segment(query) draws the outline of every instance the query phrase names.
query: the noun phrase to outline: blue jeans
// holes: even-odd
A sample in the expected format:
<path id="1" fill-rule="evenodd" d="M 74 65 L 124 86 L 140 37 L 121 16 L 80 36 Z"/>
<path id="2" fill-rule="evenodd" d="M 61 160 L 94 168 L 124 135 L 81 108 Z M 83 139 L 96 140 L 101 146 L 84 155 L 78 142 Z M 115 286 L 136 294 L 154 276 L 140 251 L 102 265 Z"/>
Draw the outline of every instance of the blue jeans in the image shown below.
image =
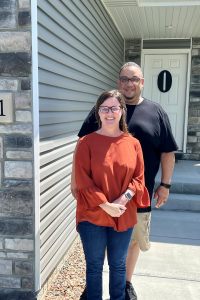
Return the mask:
<path id="1" fill-rule="evenodd" d="M 133 230 L 133 228 L 128 229 L 127 231 L 121 232 L 113 231 L 115 230 L 111 227 L 98 226 L 86 221 L 78 223 L 78 228 L 82 242 L 85 255 L 86 263 L 86 276 L 87 298 L 89 300 L 102 300 L 102 273 L 104 261 L 106 247 L 107 245 L 107 255 L 110 272 L 109 290 L 110 294 L 110 300 L 125 300 L 126 272 L 125 262 Z"/>

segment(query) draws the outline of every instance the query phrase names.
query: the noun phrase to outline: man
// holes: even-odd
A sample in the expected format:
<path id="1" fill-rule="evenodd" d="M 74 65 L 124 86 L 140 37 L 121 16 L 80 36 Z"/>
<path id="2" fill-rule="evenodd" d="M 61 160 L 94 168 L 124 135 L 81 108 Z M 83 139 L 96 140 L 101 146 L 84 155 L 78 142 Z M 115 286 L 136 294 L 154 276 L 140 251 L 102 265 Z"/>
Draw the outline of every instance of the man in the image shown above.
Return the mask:
<path id="1" fill-rule="evenodd" d="M 158 208 L 166 202 L 169 194 L 170 182 L 174 164 L 174 151 L 178 149 L 175 141 L 173 137 L 169 121 L 167 115 L 158 104 L 141 97 L 141 92 L 144 84 L 144 80 L 141 68 L 136 64 L 132 62 L 128 62 L 122 66 L 117 80 L 118 86 L 118 90 L 124 95 L 127 108 L 127 123 L 129 128 L 129 132 L 133 134 L 140 142 L 143 152 L 145 171 L 145 184 L 151 200 L 152 198 L 156 175 L 160 164 L 162 170 L 161 183 L 155 192 L 153 199 L 157 199 L 156 207 Z M 137 296 L 131 282 L 131 278 L 135 268 L 139 255 L 140 250 L 145 251 L 149 250 L 150 246 L 149 237 L 149 230 L 151 215 L 151 206 L 143 209 L 139 208 L 137 216 L 138 222 L 135 226 L 126 261 L 127 276 L 126 289 L 126 300 L 137 300 Z M 84 122 L 78 136 L 81 137 L 97 130 L 98 126 L 95 117 L 95 109 L 93 108 Z M 77 192 L 75 181 L 75 174 L 73 169 L 72 175 L 71 190 L 74 197 L 76 198 Z"/>

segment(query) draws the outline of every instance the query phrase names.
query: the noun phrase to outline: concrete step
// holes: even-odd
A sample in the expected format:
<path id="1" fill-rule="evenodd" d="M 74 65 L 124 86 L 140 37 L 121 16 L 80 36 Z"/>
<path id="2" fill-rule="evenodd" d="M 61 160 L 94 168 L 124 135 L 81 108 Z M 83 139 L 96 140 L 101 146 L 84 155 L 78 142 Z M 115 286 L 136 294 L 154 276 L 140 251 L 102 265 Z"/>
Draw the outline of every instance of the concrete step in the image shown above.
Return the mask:
<path id="1" fill-rule="evenodd" d="M 183 211 L 200 212 L 200 195 L 188 194 L 181 194 L 171 193 L 170 191 L 169 197 L 167 201 L 164 205 L 159 208 L 159 212 L 160 210 L 165 211 Z M 153 210 L 157 210 L 157 208 L 155 208 L 156 201 L 152 200 L 152 208 Z"/>

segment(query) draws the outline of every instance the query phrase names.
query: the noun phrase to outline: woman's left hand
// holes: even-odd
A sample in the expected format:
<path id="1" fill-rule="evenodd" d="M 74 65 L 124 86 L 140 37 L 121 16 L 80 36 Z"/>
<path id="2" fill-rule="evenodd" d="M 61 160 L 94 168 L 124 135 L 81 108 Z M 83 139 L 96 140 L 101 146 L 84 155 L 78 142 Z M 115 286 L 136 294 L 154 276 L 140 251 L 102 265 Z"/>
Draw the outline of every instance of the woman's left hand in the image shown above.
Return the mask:
<path id="1" fill-rule="evenodd" d="M 122 194 L 121 196 L 114 201 L 112 202 L 118 204 L 126 206 L 124 205 L 126 205 L 128 201 L 126 197 L 125 198 L 125 194 Z"/>

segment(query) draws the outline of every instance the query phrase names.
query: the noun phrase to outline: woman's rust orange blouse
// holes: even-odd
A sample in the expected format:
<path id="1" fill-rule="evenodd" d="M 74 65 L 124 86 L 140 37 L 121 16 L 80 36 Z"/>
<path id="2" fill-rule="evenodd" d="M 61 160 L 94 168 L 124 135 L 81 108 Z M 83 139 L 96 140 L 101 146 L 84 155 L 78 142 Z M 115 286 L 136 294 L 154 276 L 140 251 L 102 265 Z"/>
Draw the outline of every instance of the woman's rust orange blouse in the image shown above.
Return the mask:
<path id="1" fill-rule="evenodd" d="M 75 177 L 78 190 L 76 221 L 77 225 L 84 220 L 100 226 L 105 226 L 112 227 L 117 231 L 124 231 L 133 226 L 137 223 L 137 207 L 145 207 L 150 206 L 149 196 L 147 190 L 144 185 L 144 169 L 143 156 L 140 144 L 138 140 L 124 133 L 118 137 L 108 137 L 95 132 L 80 139 L 75 158 Z M 112 217 L 103 210 L 99 205 L 108 201 L 111 203 L 127 190 L 129 188 L 136 192 L 131 201 L 126 204 L 127 210 L 119 217 Z"/>

